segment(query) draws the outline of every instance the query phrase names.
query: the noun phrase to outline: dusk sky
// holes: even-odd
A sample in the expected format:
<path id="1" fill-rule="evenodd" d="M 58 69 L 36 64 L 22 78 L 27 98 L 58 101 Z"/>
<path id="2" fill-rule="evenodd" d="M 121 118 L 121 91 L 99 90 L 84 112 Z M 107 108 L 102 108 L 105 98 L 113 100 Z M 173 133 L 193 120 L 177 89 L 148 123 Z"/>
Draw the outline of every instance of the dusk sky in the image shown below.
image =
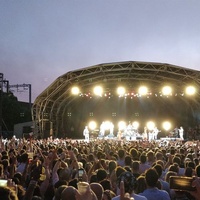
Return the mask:
<path id="1" fill-rule="evenodd" d="M 70 71 L 103 63 L 126 61 L 133 61 L 156 62 L 167 63 L 191 69 L 200 70 L 200 0 L 0 0 L 0 73 L 4 73 L 4 79 L 9 80 L 11 85 L 27 83 L 32 85 L 32 101 L 58 77 Z M 28 92 L 15 92 L 14 93 L 20 100 L 28 102 Z"/>

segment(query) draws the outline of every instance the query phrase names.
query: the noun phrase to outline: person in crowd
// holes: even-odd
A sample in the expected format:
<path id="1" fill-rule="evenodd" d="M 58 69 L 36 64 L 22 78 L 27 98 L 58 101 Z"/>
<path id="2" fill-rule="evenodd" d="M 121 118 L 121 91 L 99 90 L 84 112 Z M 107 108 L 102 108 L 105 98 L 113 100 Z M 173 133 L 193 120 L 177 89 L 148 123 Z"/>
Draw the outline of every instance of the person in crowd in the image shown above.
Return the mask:
<path id="1" fill-rule="evenodd" d="M 19 200 L 17 195 L 15 191 L 8 187 L 4 186 L 5 187 L 0 186 L 0 198 L 3 200 Z"/>
<path id="2" fill-rule="evenodd" d="M 155 155 L 155 161 L 162 160 L 160 161 L 164 161 L 164 157 L 162 152 L 161 151 L 157 151 Z"/>
<path id="3" fill-rule="evenodd" d="M 169 183 L 162 179 L 162 175 L 163 169 L 161 165 L 159 164 L 157 164 L 154 166 L 153 167 L 156 171 L 159 177 L 158 181 L 159 180 L 160 181 L 162 188 L 162 189 L 166 191 L 170 194 L 170 188 Z"/>
<path id="4" fill-rule="evenodd" d="M 75 188 L 73 188 L 73 189 L 75 193 L 76 200 L 85 200 L 83 199 L 88 200 L 98 200 L 97 196 L 96 195 L 91 188 L 89 184 L 88 185 L 88 186 L 86 190 L 87 191 L 82 192 L 84 191 L 79 191 L 79 188 L 78 190 Z M 70 200 L 72 199 L 70 198 L 66 199 L 66 200 L 70 199 Z"/>
<path id="5" fill-rule="evenodd" d="M 196 199 L 194 200 L 200 200 L 200 180 L 197 176 L 193 182 L 192 181 L 192 186 L 196 188 L 196 190 L 189 193 Z"/>
<path id="6" fill-rule="evenodd" d="M 126 155 L 124 160 L 125 166 L 133 167 L 132 166 L 132 159 L 130 155 Z"/>
<path id="7" fill-rule="evenodd" d="M 132 166 L 132 173 L 136 178 L 136 179 L 140 176 L 139 169 L 140 164 L 139 161 L 133 161 Z"/>
<path id="8" fill-rule="evenodd" d="M 200 164 L 196 166 L 195 169 L 195 173 L 197 177 L 200 177 Z"/>
<path id="9" fill-rule="evenodd" d="M 113 198 L 117 195 L 111 190 L 104 190 L 103 195 L 101 200 L 112 200 L 112 198 Z"/>
<path id="10" fill-rule="evenodd" d="M 184 175 L 188 177 L 192 177 L 196 174 L 194 174 L 195 172 L 193 171 L 195 170 L 190 167 L 186 167 L 188 168 L 185 168 L 185 172 Z"/>
<path id="11" fill-rule="evenodd" d="M 66 185 L 63 185 L 59 186 L 55 192 L 55 197 L 54 195 L 53 200 L 60 200 L 61 199 L 61 195 L 63 190 L 69 186 Z"/>
<path id="12" fill-rule="evenodd" d="M 132 147 L 129 152 L 129 153 L 131 156 L 133 161 L 136 160 L 140 159 L 139 158 L 139 153 L 137 149 L 133 147 Z"/>
<path id="13" fill-rule="evenodd" d="M 178 175 L 182 176 L 183 174 L 184 176 L 185 168 L 181 166 L 181 160 L 180 156 L 176 155 L 175 155 L 172 160 L 172 163 L 176 164 L 175 163 L 177 164 L 179 169 L 178 174 Z"/>
<path id="14" fill-rule="evenodd" d="M 147 187 L 145 177 L 144 175 L 140 175 L 137 179 L 137 185 L 135 191 L 136 194 L 142 193 Z"/>
<path id="15" fill-rule="evenodd" d="M 61 200 L 70 200 L 68 199 L 72 200 L 76 200 L 76 197 L 77 193 L 76 188 L 75 188 L 72 186 L 68 186 L 64 189 L 63 190 L 61 194 Z"/>
<path id="16" fill-rule="evenodd" d="M 135 193 L 134 190 L 136 188 L 137 182 L 136 178 L 134 176 L 131 172 L 124 172 L 118 177 L 117 182 L 118 188 L 121 188 L 121 184 L 124 184 L 124 192 L 129 194 L 130 197 L 133 197 L 134 200 L 147 200 L 147 198 L 142 196 Z M 114 200 L 121 200 L 120 197 L 120 195 L 117 196 L 111 199 Z"/>
<path id="17" fill-rule="evenodd" d="M 120 166 L 124 167 L 125 165 L 125 158 L 126 154 L 124 149 L 119 149 L 118 151 L 118 155 L 119 159 L 117 160 L 117 164 Z"/>
<path id="18" fill-rule="evenodd" d="M 165 190 L 161 190 L 157 188 L 157 184 L 159 177 L 158 173 L 157 172 L 154 168 L 149 168 L 145 173 L 145 178 L 147 186 L 147 189 L 146 189 L 141 193 L 138 194 L 144 196 L 149 200 L 158 200 L 156 199 L 163 200 L 170 200 L 170 196 L 169 195 Z"/>
<path id="19" fill-rule="evenodd" d="M 111 185 L 111 181 L 109 179 L 105 179 L 99 182 L 102 186 L 104 190 L 111 190 L 112 189 Z"/>
<path id="20" fill-rule="evenodd" d="M 103 180 L 107 179 L 108 175 L 105 169 L 99 168 L 101 169 L 99 169 L 96 171 L 97 181 L 100 182 Z"/>
<path id="21" fill-rule="evenodd" d="M 146 170 L 150 168 L 150 165 L 147 164 L 147 157 L 144 153 L 140 155 L 140 160 L 139 158 L 140 163 L 139 168 L 139 173 L 141 174 L 145 172 Z"/>
<path id="22" fill-rule="evenodd" d="M 117 162 L 113 160 L 110 160 L 108 164 L 108 175 L 109 177 L 112 173 L 114 169 L 115 171 L 115 169 L 117 166 Z"/>
<path id="23" fill-rule="evenodd" d="M 139 141 L 113 140 L 98 139 L 87 142 L 83 140 L 60 139 L 52 138 L 42 139 L 32 138 L 31 141 L 26 139 L 16 139 L 6 140 L 0 139 L 0 178 L 6 180 L 10 180 L 18 186 L 16 194 L 18 199 L 29 200 L 35 199 L 50 200 L 57 200 L 58 191 L 63 191 L 67 187 L 69 191 L 76 200 L 87 199 L 86 196 L 92 199 L 100 199 L 100 196 L 105 199 L 114 198 L 125 200 L 133 198 L 138 199 L 142 199 L 135 194 L 143 194 L 143 200 L 150 191 L 159 199 L 159 194 L 161 197 L 166 195 L 162 181 L 165 173 L 170 176 L 174 173 L 179 175 L 196 176 L 200 176 L 198 161 L 200 149 L 197 141 L 179 141 L 181 140 L 163 142 L 161 147 L 159 141 Z M 93 186 L 88 189 L 88 194 L 83 195 L 79 193 L 77 185 L 80 180 L 78 174 L 80 167 L 84 171 L 82 179 L 90 184 L 99 185 L 103 188 L 99 195 L 92 190 Z M 147 171 L 153 168 L 152 167 L 158 169 L 156 177 Z M 124 185 L 124 195 L 121 194 L 120 187 L 122 181 Z M 110 196 L 106 195 L 105 190 L 115 194 Z M 123 172 L 127 174 L 131 173 L 132 176 L 129 175 L 122 177 Z M 198 189 L 195 193 L 190 194 L 196 197 L 198 193 Z M 196 188 L 200 184 L 194 182 Z M 160 182 L 155 180 L 157 175 Z M 136 176 L 139 176 L 137 181 L 130 181 L 137 179 Z M 121 177 L 121 183 L 117 180 Z M 172 196 L 170 190 L 170 195 L 172 198 L 177 196 Z M 166 154 L 170 152 L 169 158 Z M 67 198 L 65 194 L 63 198 Z M 63 190 L 58 188 L 63 187 Z M 154 182 L 153 186 L 151 182 Z"/>
<path id="24" fill-rule="evenodd" d="M 93 191 L 97 198 L 97 200 L 101 200 L 103 195 L 104 190 L 101 184 L 99 183 L 91 183 L 90 186 L 91 190 Z"/>
<path id="25" fill-rule="evenodd" d="M 147 163 L 149 166 L 153 166 L 152 165 L 155 161 L 155 154 L 151 149 L 149 152 L 148 150 L 147 157 Z"/>

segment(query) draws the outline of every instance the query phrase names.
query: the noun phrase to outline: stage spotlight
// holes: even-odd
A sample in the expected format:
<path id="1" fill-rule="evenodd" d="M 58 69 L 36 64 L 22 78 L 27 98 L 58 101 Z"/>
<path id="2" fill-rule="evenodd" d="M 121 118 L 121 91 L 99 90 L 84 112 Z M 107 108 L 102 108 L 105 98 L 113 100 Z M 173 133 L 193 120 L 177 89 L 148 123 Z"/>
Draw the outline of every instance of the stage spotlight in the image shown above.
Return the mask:
<path id="1" fill-rule="evenodd" d="M 169 86 L 164 86 L 162 89 L 162 94 L 167 96 L 172 94 L 172 88 Z"/>
<path id="2" fill-rule="evenodd" d="M 142 95 L 146 95 L 148 92 L 148 88 L 145 86 L 141 86 L 138 91 L 139 94 Z"/>
<path id="3" fill-rule="evenodd" d="M 150 131 L 154 129 L 155 125 L 155 123 L 151 121 L 150 121 L 148 122 L 147 123 L 147 127 L 149 131 L 150 129 Z"/>
<path id="4" fill-rule="evenodd" d="M 97 126 L 96 122 L 94 121 L 89 122 L 89 125 L 88 125 L 91 130 L 95 130 Z"/>
<path id="5" fill-rule="evenodd" d="M 117 93 L 119 96 L 123 96 L 125 93 L 125 88 L 121 86 L 117 88 Z"/>
<path id="6" fill-rule="evenodd" d="M 169 131 L 171 128 L 171 123 L 169 121 L 165 121 L 165 123 L 164 121 L 162 125 L 164 129 L 164 130 Z"/>
<path id="7" fill-rule="evenodd" d="M 124 130 L 126 127 L 126 123 L 124 121 L 120 121 L 118 124 L 119 131 L 120 130 Z"/>
<path id="8" fill-rule="evenodd" d="M 93 89 L 95 95 L 100 96 L 102 96 L 103 90 L 104 89 L 100 86 L 98 86 L 94 87 L 94 91 Z"/>
<path id="9" fill-rule="evenodd" d="M 136 121 L 135 120 L 132 124 L 132 125 L 134 129 L 138 129 L 139 125 L 140 124 Z"/>
<path id="10" fill-rule="evenodd" d="M 109 121 L 105 121 L 104 126 L 105 130 L 109 130 L 110 128 L 111 122 Z"/>
<path id="11" fill-rule="evenodd" d="M 73 95 L 78 95 L 80 92 L 79 88 L 77 86 L 73 86 L 75 87 L 72 87 L 71 92 Z"/>
<path id="12" fill-rule="evenodd" d="M 187 95 L 194 95 L 196 92 L 196 88 L 192 86 L 188 86 L 188 88 L 187 86 L 185 91 Z"/>

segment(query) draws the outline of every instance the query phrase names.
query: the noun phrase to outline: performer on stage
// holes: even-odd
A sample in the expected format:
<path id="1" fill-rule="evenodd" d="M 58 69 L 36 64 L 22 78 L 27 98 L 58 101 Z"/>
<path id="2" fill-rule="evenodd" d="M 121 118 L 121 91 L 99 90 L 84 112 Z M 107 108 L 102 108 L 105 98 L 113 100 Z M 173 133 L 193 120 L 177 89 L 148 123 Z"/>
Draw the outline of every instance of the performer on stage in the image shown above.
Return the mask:
<path id="1" fill-rule="evenodd" d="M 110 132 L 109 136 L 112 137 L 114 136 L 114 125 L 111 121 L 110 124 Z"/>
<path id="2" fill-rule="evenodd" d="M 141 136 L 138 131 L 138 126 L 140 125 L 136 122 L 133 122 L 132 125 L 131 138 L 131 140 L 136 140 L 136 138 Z"/>
<path id="3" fill-rule="evenodd" d="M 100 126 L 100 131 L 99 135 L 100 137 L 104 137 L 105 135 L 105 123 L 104 120 Z"/>
<path id="4" fill-rule="evenodd" d="M 147 127 L 144 127 L 143 139 L 145 140 L 149 140 L 148 139 Z"/>
<path id="5" fill-rule="evenodd" d="M 176 139 L 177 138 L 179 134 L 179 130 L 178 127 L 175 127 L 174 131 L 172 132 L 174 132 L 173 135 Z"/>
<path id="6" fill-rule="evenodd" d="M 128 140 L 128 142 L 131 138 L 132 130 L 132 125 L 130 121 L 129 122 L 129 123 L 126 128 L 125 131 L 126 140 Z"/>
<path id="7" fill-rule="evenodd" d="M 129 124 L 127 126 L 126 131 L 128 135 L 131 135 L 132 127 L 132 125 L 130 121 L 129 120 Z"/>
<path id="8" fill-rule="evenodd" d="M 148 135 L 147 133 L 148 137 L 148 141 L 152 141 L 154 138 L 154 137 L 153 133 L 154 135 L 153 130 L 148 130 Z"/>
<path id="9" fill-rule="evenodd" d="M 183 134 L 184 136 L 184 130 L 182 126 L 178 129 L 179 131 L 179 135 L 181 140 L 184 140 Z"/>
<path id="10" fill-rule="evenodd" d="M 85 136 L 85 141 L 88 142 L 89 142 L 89 131 L 87 126 L 85 126 L 85 128 L 83 132 L 84 138 Z"/>
<path id="11" fill-rule="evenodd" d="M 153 132 L 153 139 L 156 140 L 157 140 L 158 133 L 160 132 L 157 127 L 154 127 Z"/>

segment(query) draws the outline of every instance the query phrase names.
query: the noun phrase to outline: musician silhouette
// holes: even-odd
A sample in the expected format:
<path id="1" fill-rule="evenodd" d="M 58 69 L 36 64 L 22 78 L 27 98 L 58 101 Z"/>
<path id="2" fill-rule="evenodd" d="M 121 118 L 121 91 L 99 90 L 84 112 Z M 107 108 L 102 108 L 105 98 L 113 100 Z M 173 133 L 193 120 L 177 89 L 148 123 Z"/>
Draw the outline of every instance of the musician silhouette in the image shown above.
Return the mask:
<path id="1" fill-rule="evenodd" d="M 89 142 L 89 130 L 87 126 L 86 125 L 84 131 L 83 129 L 83 134 L 85 138 L 85 141 L 88 142 Z"/>
<path id="2" fill-rule="evenodd" d="M 184 140 L 183 134 L 184 136 L 184 130 L 182 126 L 178 129 L 179 131 L 179 135 L 181 140 Z"/>
<path id="3" fill-rule="evenodd" d="M 174 132 L 174 137 L 177 138 L 179 137 L 179 131 L 178 127 L 175 127 Z"/>

